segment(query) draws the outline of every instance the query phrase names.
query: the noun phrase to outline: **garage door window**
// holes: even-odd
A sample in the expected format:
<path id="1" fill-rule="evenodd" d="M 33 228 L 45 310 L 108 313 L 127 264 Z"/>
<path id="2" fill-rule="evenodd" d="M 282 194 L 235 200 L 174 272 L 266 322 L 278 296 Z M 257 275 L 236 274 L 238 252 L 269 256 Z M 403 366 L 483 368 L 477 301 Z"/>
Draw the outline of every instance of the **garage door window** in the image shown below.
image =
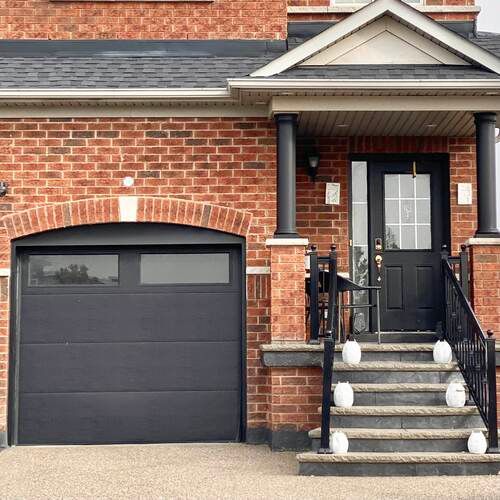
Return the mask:
<path id="1" fill-rule="evenodd" d="M 141 284 L 225 284 L 229 283 L 230 279 L 229 253 L 199 253 L 195 254 L 191 253 L 175 254 L 141 254 Z"/>
<path id="2" fill-rule="evenodd" d="M 106 285 L 108 286 L 117 285 L 119 281 L 118 262 L 118 255 L 31 255 L 29 258 L 29 287 L 97 285 Z"/>

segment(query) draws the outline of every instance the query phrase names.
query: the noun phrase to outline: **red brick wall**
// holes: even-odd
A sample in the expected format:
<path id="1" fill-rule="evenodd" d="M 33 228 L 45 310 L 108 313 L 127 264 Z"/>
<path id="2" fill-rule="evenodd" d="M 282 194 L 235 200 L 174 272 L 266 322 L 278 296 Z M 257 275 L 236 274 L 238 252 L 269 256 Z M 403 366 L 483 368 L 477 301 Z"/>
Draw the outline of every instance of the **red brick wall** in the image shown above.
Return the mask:
<path id="1" fill-rule="evenodd" d="M 301 14 L 295 13 L 289 15 L 289 21 L 312 21 L 319 20 L 324 21 L 329 20 L 336 21 L 341 20 L 349 16 L 349 13 L 313 13 L 309 14 L 305 13 Z M 438 21 L 462 21 L 475 20 L 477 16 L 475 13 L 451 13 L 428 13 L 426 14 Z M 471 6 L 475 5 L 475 0 L 428 0 L 424 3 L 429 6 Z M 330 0 L 288 0 L 289 7 L 327 7 L 331 4 Z"/>
<path id="2" fill-rule="evenodd" d="M 248 426 L 256 428 L 267 428 L 270 394 L 270 377 L 267 369 L 261 363 L 260 344 L 270 343 L 270 275 L 248 275 L 247 280 L 247 406 Z"/>
<path id="3" fill-rule="evenodd" d="M 483 329 L 492 329 L 497 339 L 500 338 L 500 245 L 474 245 L 469 248 L 471 265 L 471 299 L 474 310 L 482 323 Z"/>
<path id="4" fill-rule="evenodd" d="M 286 0 L 267 0 L 263 2 L 236 0 L 216 0 L 212 2 L 128 2 L 79 1 L 59 2 L 48 0 L 0 0 L 0 38 L 33 39 L 282 39 L 286 37 Z"/>
<path id="5" fill-rule="evenodd" d="M 271 246 L 271 341 L 288 341 L 305 342 L 305 246 Z"/>
<path id="6" fill-rule="evenodd" d="M 270 368 L 271 386 L 271 402 L 269 408 L 269 426 L 271 430 L 283 430 L 306 431 L 316 427 L 320 424 L 320 416 L 317 409 L 321 404 L 322 378 L 322 370 L 318 367 L 298 367 L 296 368 Z"/>

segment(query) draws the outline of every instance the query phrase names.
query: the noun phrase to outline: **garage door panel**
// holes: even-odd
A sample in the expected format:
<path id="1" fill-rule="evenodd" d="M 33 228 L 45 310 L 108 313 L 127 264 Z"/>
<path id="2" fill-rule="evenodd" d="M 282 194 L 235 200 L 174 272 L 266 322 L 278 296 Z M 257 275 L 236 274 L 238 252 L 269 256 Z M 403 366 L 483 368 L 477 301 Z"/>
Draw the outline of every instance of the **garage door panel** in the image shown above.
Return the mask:
<path id="1" fill-rule="evenodd" d="M 239 439 L 239 414 L 233 410 L 239 406 L 239 391 L 214 391 L 209 392 L 97 393 L 28 395 L 21 400 L 20 410 L 24 416 L 19 429 L 19 440 L 26 444 L 39 444 L 118 443 L 212 441 L 234 441 Z"/>
<path id="2" fill-rule="evenodd" d="M 164 342 L 160 343 L 134 343 L 46 345 L 22 345 L 21 353 L 24 362 L 20 368 L 20 393 L 90 391 L 132 391 L 237 389 L 240 370 L 240 347 L 238 342 L 206 342 L 202 343 L 190 342 Z"/>
<path id="3" fill-rule="evenodd" d="M 18 444 L 173 442 L 194 441 L 238 441 L 241 427 L 242 387 L 242 310 L 241 251 L 229 244 L 140 247 L 134 245 L 129 247 L 108 247 L 96 251 L 95 247 L 31 248 L 22 255 L 21 299 L 19 314 Z M 94 265 L 93 255 L 118 255 L 119 272 Z M 141 276 L 141 258 L 147 254 L 155 266 Z M 177 271 L 178 260 L 193 267 L 189 273 Z M 103 281 L 108 275 L 113 284 L 107 285 L 85 276 L 93 274 Z M 219 271 L 206 270 L 219 258 Z"/>
<path id="4" fill-rule="evenodd" d="M 226 293 L 163 293 L 159 291 L 155 293 L 135 294 L 104 294 L 24 295 L 21 313 L 21 343 L 36 343 L 142 341 L 186 340 L 193 341 L 213 340 L 218 341 L 239 339 L 241 320 L 241 297 L 238 292 Z"/>

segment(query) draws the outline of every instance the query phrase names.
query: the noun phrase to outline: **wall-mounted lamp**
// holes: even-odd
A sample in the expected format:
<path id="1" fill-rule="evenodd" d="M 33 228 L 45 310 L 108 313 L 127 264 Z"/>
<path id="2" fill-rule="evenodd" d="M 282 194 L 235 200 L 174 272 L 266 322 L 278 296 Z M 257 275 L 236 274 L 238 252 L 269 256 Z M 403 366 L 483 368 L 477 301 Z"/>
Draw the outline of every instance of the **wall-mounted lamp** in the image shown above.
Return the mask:
<path id="1" fill-rule="evenodd" d="M 0 181 L 0 197 L 2 197 L 6 195 L 8 190 L 8 183 L 3 181 Z"/>
<path id="2" fill-rule="evenodd" d="M 311 180 L 314 182 L 316 177 L 319 166 L 320 158 L 319 153 L 315 152 L 310 152 L 307 156 L 307 164 L 308 174 Z"/>

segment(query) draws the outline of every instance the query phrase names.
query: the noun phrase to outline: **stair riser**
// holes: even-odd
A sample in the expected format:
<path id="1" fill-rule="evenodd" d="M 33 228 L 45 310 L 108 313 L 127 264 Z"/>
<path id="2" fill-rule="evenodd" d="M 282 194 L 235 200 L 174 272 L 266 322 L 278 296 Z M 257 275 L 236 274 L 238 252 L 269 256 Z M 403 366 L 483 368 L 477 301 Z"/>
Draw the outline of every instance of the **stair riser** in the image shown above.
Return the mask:
<path id="1" fill-rule="evenodd" d="M 433 362 L 433 356 L 432 351 L 418 352 L 368 352 L 362 351 L 362 362 L 381 361 L 410 362 L 416 361 L 423 362 Z M 336 352 L 334 356 L 334 362 L 342 362 L 342 352 Z"/>
<path id="2" fill-rule="evenodd" d="M 365 428 L 388 429 L 402 428 L 403 429 L 440 429 L 479 428 L 485 425 L 479 415 L 455 416 L 457 415 L 445 416 L 424 416 L 420 415 L 410 416 L 371 416 L 335 415 L 330 418 L 331 428 Z"/>
<path id="3" fill-rule="evenodd" d="M 420 405 L 428 405 L 433 406 L 442 405 L 446 405 L 445 392 L 421 392 L 423 393 L 403 392 L 371 393 L 365 392 L 354 392 L 354 406 L 397 406 Z"/>
<path id="4" fill-rule="evenodd" d="M 352 452 L 460 452 L 467 451 L 467 439 L 432 439 L 410 440 L 367 439 L 357 439 L 349 438 L 349 451 Z M 321 441 L 315 437 L 312 441 L 312 450 L 317 452 Z"/>
<path id="5" fill-rule="evenodd" d="M 499 471 L 499 463 L 442 464 L 415 464 L 383 463 L 379 464 L 353 463 L 337 463 L 333 464 L 325 463 L 299 463 L 299 475 L 330 476 L 434 476 L 447 475 L 451 476 L 468 475 L 496 475 Z"/>
<path id="6" fill-rule="evenodd" d="M 397 371 L 336 371 L 334 366 L 333 375 L 333 383 L 349 381 L 351 383 L 382 383 L 386 384 L 395 383 L 422 383 L 431 384 L 457 382 L 463 383 L 463 378 L 459 372 L 441 372 L 437 371 L 433 372 Z"/>

